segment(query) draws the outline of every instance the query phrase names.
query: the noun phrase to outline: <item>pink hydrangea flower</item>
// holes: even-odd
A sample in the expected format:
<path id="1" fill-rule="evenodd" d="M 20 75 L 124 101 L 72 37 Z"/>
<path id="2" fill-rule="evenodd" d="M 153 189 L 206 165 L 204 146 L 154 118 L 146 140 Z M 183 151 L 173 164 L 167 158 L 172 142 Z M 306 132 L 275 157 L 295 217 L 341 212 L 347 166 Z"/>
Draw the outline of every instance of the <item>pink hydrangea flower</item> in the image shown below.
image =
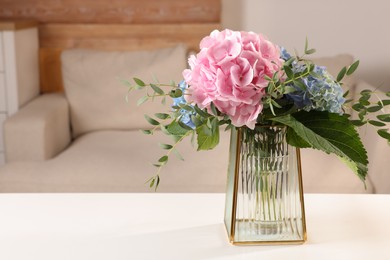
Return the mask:
<path id="1" fill-rule="evenodd" d="M 183 75 L 185 80 L 190 86 L 188 90 L 189 95 L 186 96 L 187 101 L 195 103 L 201 108 L 209 108 L 212 101 L 217 109 L 223 113 L 228 115 L 231 120 L 233 125 L 239 127 L 245 125 L 252 129 L 255 127 L 256 121 L 263 108 L 262 102 L 268 82 L 264 77 L 265 75 L 272 77 L 274 73 L 280 70 L 282 62 L 280 58 L 280 51 L 278 47 L 266 39 L 263 35 L 250 32 L 239 32 L 226 29 L 222 31 L 215 30 L 208 36 L 203 39 L 200 44 L 200 51 L 196 56 L 192 55 L 189 59 L 190 69 L 183 70 Z"/>

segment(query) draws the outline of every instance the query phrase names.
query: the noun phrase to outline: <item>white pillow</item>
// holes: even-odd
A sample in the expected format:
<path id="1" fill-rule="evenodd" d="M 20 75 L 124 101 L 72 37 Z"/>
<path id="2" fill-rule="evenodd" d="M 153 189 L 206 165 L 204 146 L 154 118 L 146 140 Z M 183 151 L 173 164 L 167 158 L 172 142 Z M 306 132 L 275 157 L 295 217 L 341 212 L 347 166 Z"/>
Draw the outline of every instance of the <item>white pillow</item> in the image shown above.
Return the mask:
<path id="1" fill-rule="evenodd" d="M 182 72 L 186 66 L 186 50 L 184 46 L 179 45 L 175 47 L 149 51 L 120 52 L 73 49 L 64 51 L 61 56 L 64 85 L 65 93 L 70 103 L 71 121 L 74 137 L 90 131 L 109 129 L 117 129 L 121 130 L 147 128 L 151 126 L 144 120 L 144 114 L 152 114 L 164 109 L 169 110 L 168 103 L 165 108 L 156 100 L 137 107 L 135 102 L 144 95 L 139 91 L 131 93 L 129 97 L 129 103 L 126 103 L 127 88 L 119 79 L 125 79 L 133 82 L 132 77 L 139 77 L 147 83 L 155 83 L 154 79 L 157 78 L 162 83 L 170 83 L 173 79 L 177 84 L 182 78 Z"/>

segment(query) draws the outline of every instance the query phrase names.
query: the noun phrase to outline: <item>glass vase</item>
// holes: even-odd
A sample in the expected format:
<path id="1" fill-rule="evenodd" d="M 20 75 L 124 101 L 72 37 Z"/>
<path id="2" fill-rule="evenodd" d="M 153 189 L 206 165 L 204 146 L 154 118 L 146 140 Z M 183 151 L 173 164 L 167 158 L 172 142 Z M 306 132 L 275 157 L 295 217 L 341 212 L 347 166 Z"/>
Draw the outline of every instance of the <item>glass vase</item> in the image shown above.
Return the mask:
<path id="1" fill-rule="evenodd" d="M 286 143 L 286 127 L 257 126 L 254 130 L 243 127 L 236 129 L 232 129 L 230 147 L 230 152 L 225 211 L 225 224 L 229 239 L 232 244 L 293 243 L 303 243 L 306 239 L 306 231 L 300 157 L 299 149 L 292 147 Z"/>

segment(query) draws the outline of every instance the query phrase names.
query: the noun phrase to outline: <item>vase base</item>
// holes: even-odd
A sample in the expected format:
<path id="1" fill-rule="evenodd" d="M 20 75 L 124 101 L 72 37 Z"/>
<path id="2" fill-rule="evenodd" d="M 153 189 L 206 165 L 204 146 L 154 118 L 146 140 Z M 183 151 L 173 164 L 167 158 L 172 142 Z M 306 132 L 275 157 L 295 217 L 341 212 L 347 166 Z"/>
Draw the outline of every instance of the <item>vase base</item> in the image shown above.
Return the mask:
<path id="1" fill-rule="evenodd" d="M 234 241 L 237 242 L 248 242 L 255 241 L 259 243 L 264 242 L 285 242 L 290 241 L 304 242 L 305 238 L 302 232 L 302 225 L 301 227 L 302 219 L 288 219 L 277 221 L 263 221 L 248 219 L 241 219 L 236 221 L 236 230 Z"/>

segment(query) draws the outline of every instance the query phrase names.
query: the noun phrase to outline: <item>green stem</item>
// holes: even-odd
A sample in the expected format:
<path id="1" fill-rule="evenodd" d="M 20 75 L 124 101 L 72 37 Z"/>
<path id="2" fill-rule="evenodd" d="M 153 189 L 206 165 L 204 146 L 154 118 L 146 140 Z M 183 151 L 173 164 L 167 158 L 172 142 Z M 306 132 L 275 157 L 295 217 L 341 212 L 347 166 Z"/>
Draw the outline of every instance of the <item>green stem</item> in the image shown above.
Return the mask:
<path id="1" fill-rule="evenodd" d="M 191 133 L 193 132 L 191 131 L 189 131 L 181 137 L 177 142 L 172 145 L 172 149 L 171 147 L 166 154 L 166 156 L 169 156 L 170 154 L 181 141 Z M 157 177 L 161 171 L 162 167 L 166 164 L 162 164 L 158 169 L 158 170 L 156 174 Z"/>
<path id="2" fill-rule="evenodd" d="M 285 81 L 284 84 L 287 84 L 293 82 L 293 80 L 300 79 L 310 74 L 310 72 L 305 72 L 305 73 L 301 75 L 296 78 Z"/>

